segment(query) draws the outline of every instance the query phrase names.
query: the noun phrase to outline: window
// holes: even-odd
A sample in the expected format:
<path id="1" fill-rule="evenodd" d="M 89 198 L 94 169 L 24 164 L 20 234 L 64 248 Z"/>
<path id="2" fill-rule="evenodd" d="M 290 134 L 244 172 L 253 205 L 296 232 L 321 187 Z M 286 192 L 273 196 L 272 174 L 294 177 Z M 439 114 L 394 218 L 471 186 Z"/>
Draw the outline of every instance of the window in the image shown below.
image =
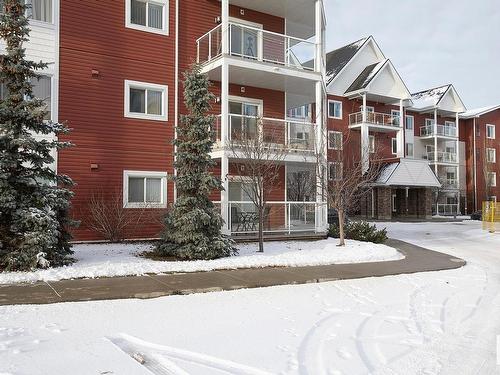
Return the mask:
<path id="1" fill-rule="evenodd" d="M 486 137 L 490 139 L 495 139 L 495 125 L 489 124 L 487 124 L 486 127 Z"/>
<path id="2" fill-rule="evenodd" d="M 288 117 L 292 118 L 296 118 L 305 119 L 309 118 L 310 113 L 310 109 L 309 105 L 305 105 L 303 106 L 297 107 L 289 110 Z"/>
<path id="3" fill-rule="evenodd" d="M 337 181 L 342 180 L 343 172 L 343 166 L 342 162 L 330 162 L 329 165 L 329 180 L 333 180 Z"/>
<path id="4" fill-rule="evenodd" d="M 394 125 L 400 126 L 400 111 L 398 110 L 391 110 L 392 121 L 390 122 Z"/>
<path id="5" fill-rule="evenodd" d="M 334 131 L 329 131 L 328 134 L 328 148 L 331 149 L 338 150 L 342 150 L 343 146 L 343 136 L 342 132 Z"/>
<path id="6" fill-rule="evenodd" d="M 430 126 L 434 125 L 435 122 L 434 119 L 432 119 L 426 118 L 425 120 L 425 124 L 426 126 Z"/>
<path id="7" fill-rule="evenodd" d="M 333 100 L 329 100 L 328 103 L 328 116 L 331 118 L 338 119 L 342 119 L 342 102 Z"/>
<path id="8" fill-rule="evenodd" d="M 397 153 L 397 140 L 396 138 L 392 138 L 391 142 L 391 146 L 392 154 L 396 155 Z"/>
<path id="9" fill-rule="evenodd" d="M 366 106 L 366 109 L 367 113 L 374 113 L 374 107 L 372 106 Z M 363 106 L 360 106 L 360 110 L 362 113 L 363 109 Z"/>
<path id="10" fill-rule="evenodd" d="M 406 115 L 405 118 L 406 125 L 405 123 L 406 130 L 414 130 L 414 116 L 412 115 Z"/>
<path id="11" fill-rule="evenodd" d="M 488 184 L 492 187 L 496 187 L 496 172 L 488 172 Z"/>
<path id="12" fill-rule="evenodd" d="M 166 121 L 168 120 L 167 109 L 167 94 L 168 86 L 131 81 L 125 81 L 125 117 L 137 118 Z"/>
<path id="13" fill-rule="evenodd" d="M 496 163 L 496 149 L 492 148 L 487 148 L 486 151 L 486 161 L 489 163 Z"/>
<path id="14" fill-rule="evenodd" d="M 374 153 L 375 151 L 375 136 L 371 135 L 369 135 L 369 143 L 368 147 L 369 149 L 369 153 Z"/>
<path id="15" fill-rule="evenodd" d="M 407 157 L 411 157 L 411 159 L 414 155 L 414 147 L 413 143 L 406 143 L 405 145 L 405 149 L 406 155 Z"/>
<path id="16" fill-rule="evenodd" d="M 124 171 L 124 207 L 130 208 L 150 206 L 155 207 L 166 207 L 167 200 L 166 189 L 167 172 L 154 172 L 132 171 Z"/>
<path id="17" fill-rule="evenodd" d="M 26 0 L 27 9 L 26 10 L 28 18 L 39 21 L 50 23 L 52 23 L 52 12 L 53 14 L 52 5 L 52 0 Z"/>
<path id="18" fill-rule="evenodd" d="M 392 194 L 391 204 L 391 208 L 392 212 L 397 212 L 397 196 L 396 194 Z"/>
<path id="19" fill-rule="evenodd" d="M 168 35 L 168 28 L 169 24 L 168 19 L 168 10 L 169 0 L 126 0 L 126 27 L 154 33 Z"/>
<path id="20" fill-rule="evenodd" d="M 44 103 L 44 108 L 47 113 L 45 116 L 46 121 L 51 119 L 51 82 L 52 80 L 50 76 L 41 76 L 38 79 L 33 77 L 32 82 L 33 87 L 32 92 L 34 97 L 43 101 Z"/>

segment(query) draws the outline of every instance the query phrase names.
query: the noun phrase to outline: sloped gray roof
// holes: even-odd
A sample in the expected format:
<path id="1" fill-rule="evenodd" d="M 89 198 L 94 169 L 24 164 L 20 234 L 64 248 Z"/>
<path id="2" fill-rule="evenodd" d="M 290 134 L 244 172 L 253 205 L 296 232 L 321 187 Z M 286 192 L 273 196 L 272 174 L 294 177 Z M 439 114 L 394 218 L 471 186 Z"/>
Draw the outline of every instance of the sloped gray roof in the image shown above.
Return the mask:
<path id="1" fill-rule="evenodd" d="M 354 56 L 369 38 L 370 37 L 366 37 L 357 41 L 327 53 L 326 58 L 326 66 L 327 86 L 335 77 L 346 65 Z"/>
<path id="2" fill-rule="evenodd" d="M 469 110 L 461 114 L 460 115 L 461 118 L 467 119 L 480 116 L 496 110 L 500 109 L 500 105 L 497 105 L 493 106 L 489 106 L 475 109 Z"/>
<path id="3" fill-rule="evenodd" d="M 412 94 L 413 108 L 417 109 L 422 108 L 432 107 L 437 105 L 448 90 L 452 84 L 445 85 L 422 91 Z"/>
<path id="4" fill-rule="evenodd" d="M 366 67 L 354 81 L 351 85 L 346 91 L 346 93 L 359 90 L 367 87 L 369 83 L 370 83 L 380 70 L 385 64 L 387 60 L 373 64 Z"/>

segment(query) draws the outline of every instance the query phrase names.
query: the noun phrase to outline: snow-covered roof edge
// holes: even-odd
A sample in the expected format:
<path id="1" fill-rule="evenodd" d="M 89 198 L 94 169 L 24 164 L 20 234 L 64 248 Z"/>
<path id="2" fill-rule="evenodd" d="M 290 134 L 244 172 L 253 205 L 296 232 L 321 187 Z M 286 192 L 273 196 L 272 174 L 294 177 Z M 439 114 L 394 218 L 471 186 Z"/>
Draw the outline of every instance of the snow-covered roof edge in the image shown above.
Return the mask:
<path id="1" fill-rule="evenodd" d="M 476 117 L 480 117 L 480 116 L 491 112 L 500 109 L 500 105 L 496 105 L 494 106 L 490 106 L 473 109 L 460 114 L 461 119 L 468 119 Z"/>

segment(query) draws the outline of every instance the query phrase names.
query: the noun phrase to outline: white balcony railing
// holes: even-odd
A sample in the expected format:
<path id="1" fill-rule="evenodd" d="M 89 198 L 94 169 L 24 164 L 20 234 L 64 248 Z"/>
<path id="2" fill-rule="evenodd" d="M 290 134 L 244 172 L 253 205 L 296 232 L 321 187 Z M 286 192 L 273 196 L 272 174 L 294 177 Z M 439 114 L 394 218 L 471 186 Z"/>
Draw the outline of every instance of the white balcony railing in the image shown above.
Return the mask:
<path id="1" fill-rule="evenodd" d="M 444 178 L 440 178 L 440 182 L 441 182 L 443 188 L 448 189 L 458 189 L 458 179 Z"/>
<path id="2" fill-rule="evenodd" d="M 318 213 L 322 218 L 327 205 L 314 202 L 268 202 L 264 211 L 263 230 L 268 233 L 273 232 L 303 232 L 314 231 L 317 225 L 321 220 L 317 216 Z M 232 234 L 249 234 L 257 232 L 259 223 L 258 219 L 257 208 L 252 202 L 244 201 L 231 201 L 229 204 L 229 217 L 230 229 Z"/>
<path id="3" fill-rule="evenodd" d="M 456 127 L 452 126 L 441 125 L 437 125 L 437 134 L 436 132 L 436 128 L 435 130 L 434 125 L 427 125 L 420 127 L 420 137 L 439 135 L 437 136 L 455 137 L 457 136 L 457 132 Z"/>
<path id="4" fill-rule="evenodd" d="M 438 151 L 436 154 L 434 151 L 431 151 L 424 154 L 424 159 L 426 159 L 433 162 L 452 163 L 457 163 L 457 154 L 455 153 Z"/>
<path id="5" fill-rule="evenodd" d="M 457 204 L 443 204 L 437 203 L 433 213 L 436 215 L 443 216 L 454 216 L 459 215 L 459 205 Z"/>
<path id="6" fill-rule="evenodd" d="M 236 56 L 251 60 L 264 62 L 289 67 L 312 71 L 315 70 L 315 56 L 316 44 L 310 41 L 264 30 L 249 26 L 233 23 L 229 23 L 229 55 Z M 219 25 L 198 39 L 197 40 L 197 62 L 202 64 L 209 62 L 222 55 L 222 25 Z"/>
<path id="7" fill-rule="evenodd" d="M 366 123 L 377 125 L 387 126 L 392 127 L 400 127 L 400 115 L 395 115 L 383 113 L 371 112 L 366 112 Z M 349 125 L 358 125 L 363 123 L 363 112 L 357 112 L 349 115 Z"/>
<path id="8" fill-rule="evenodd" d="M 226 141 L 235 141 L 247 139 L 253 139 L 260 135 L 265 143 L 272 145 L 281 145 L 291 150 L 314 151 L 315 128 L 314 124 L 302 121 L 277 119 L 271 118 L 230 114 L 228 117 L 228 129 Z M 221 116 L 218 116 L 215 123 L 215 128 L 216 142 L 221 143 Z"/>

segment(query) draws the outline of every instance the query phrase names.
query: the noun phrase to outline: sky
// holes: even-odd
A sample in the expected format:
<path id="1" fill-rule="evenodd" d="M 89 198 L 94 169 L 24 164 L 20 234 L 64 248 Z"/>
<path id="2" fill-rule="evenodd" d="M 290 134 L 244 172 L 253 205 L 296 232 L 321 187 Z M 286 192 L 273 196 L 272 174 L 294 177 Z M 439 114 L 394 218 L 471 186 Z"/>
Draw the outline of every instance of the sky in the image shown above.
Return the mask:
<path id="1" fill-rule="evenodd" d="M 500 104 L 500 6 L 500 0 L 324 0 L 328 23 L 327 28 L 327 52 L 372 34 L 384 53 L 393 63 L 411 92 L 415 92 L 449 83 L 454 85 L 468 109 Z"/>

